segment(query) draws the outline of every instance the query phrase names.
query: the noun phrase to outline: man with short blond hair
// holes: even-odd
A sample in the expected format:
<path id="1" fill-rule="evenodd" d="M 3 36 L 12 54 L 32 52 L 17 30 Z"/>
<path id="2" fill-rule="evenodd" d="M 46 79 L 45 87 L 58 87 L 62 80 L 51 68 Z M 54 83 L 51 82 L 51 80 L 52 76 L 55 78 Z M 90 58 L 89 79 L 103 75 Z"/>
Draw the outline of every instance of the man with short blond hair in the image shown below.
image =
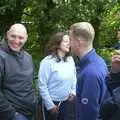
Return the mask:
<path id="1" fill-rule="evenodd" d="M 79 62 L 77 68 L 77 78 L 78 78 L 77 82 L 76 95 L 76 120 L 96 120 L 98 119 L 100 106 L 103 100 L 106 93 L 106 89 L 105 78 L 107 74 L 107 67 L 103 59 L 96 53 L 94 48 L 93 47 L 93 43 L 95 35 L 95 32 L 93 27 L 90 23 L 86 22 L 80 22 L 72 25 L 71 25 L 69 33 L 71 41 L 71 49 L 74 54 L 79 57 Z"/>
<path id="2" fill-rule="evenodd" d="M 8 31 L 7 30 L 6 40 L 3 41 L 0 46 L 0 119 L 3 120 L 32 120 L 33 113 L 35 112 L 36 100 L 33 90 L 32 86 L 33 76 L 33 68 L 32 57 L 26 52 L 25 52 L 23 48 L 25 43 L 27 42 L 27 36 L 28 38 L 27 31 L 24 25 L 18 23 L 13 25 L 12 25 Z"/>

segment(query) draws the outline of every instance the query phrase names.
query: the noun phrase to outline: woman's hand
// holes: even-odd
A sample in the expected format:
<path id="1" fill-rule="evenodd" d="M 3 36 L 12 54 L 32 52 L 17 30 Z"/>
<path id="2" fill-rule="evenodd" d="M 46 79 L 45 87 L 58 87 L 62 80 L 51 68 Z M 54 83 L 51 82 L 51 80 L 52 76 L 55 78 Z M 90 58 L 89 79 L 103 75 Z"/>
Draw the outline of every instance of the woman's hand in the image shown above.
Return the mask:
<path id="1" fill-rule="evenodd" d="M 59 110 L 59 107 L 55 105 L 51 110 L 50 108 L 50 113 L 53 115 L 58 114 Z"/>
<path id="2" fill-rule="evenodd" d="M 75 98 L 75 95 L 73 94 L 69 94 L 68 99 L 69 102 L 74 102 Z"/>

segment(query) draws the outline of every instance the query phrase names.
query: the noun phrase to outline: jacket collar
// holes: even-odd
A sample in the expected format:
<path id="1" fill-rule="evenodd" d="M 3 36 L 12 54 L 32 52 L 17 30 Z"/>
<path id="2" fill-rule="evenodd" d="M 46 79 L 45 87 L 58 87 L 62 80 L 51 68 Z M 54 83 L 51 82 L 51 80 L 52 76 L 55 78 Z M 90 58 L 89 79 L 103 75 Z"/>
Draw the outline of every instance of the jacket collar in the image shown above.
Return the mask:
<path id="1" fill-rule="evenodd" d="M 22 57 L 23 55 L 24 50 L 23 49 L 19 52 L 11 50 L 9 46 L 8 45 L 7 40 L 3 40 L 0 45 L 0 49 L 1 49 L 6 52 L 13 55 L 18 57 Z"/>
<path id="2" fill-rule="evenodd" d="M 81 68 L 82 68 L 88 64 L 91 63 L 94 58 L 94 57 L 96 54 L 96 52 L 94 48 L 86 54 L 80 61 L 79 59 L 79 64 L 77 65 Z"/>

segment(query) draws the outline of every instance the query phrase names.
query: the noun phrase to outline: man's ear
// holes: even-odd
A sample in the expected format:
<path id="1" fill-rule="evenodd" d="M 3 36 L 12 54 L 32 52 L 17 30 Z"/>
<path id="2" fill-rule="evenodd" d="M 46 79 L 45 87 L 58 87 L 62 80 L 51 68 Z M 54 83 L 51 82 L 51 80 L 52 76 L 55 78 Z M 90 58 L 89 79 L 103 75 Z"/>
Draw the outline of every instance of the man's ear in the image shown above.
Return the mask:
<path id="1" fill-rule="evenodd" d="M 9 34 L 9 30 L 8 30 L 5 35 L 5 40 L 7 40 Z"/>
<path id="2" fill-rule="evenodd" d="M 9 30 L 7 31 L 5 36 L 7 37 L 9 34 Z"/>
<path id="3" fill-rule="evenodd" d="M 28 38 L 28 34 L 26 34 L 26 42 Z"/>
<path id="4" fill-rule="evenodd" d="M 78 47 L 79 46 L 81 46 L 82 42 L 83 44 L 82 40 L 77 40 Z"/>

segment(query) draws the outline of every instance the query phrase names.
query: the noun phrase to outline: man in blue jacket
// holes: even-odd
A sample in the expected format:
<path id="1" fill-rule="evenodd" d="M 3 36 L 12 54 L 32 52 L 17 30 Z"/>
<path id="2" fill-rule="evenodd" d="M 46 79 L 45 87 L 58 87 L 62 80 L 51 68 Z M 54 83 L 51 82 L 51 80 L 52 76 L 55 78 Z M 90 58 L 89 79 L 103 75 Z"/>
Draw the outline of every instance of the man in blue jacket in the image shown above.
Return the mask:
<path id="1" fill-rule="evenodd" d="M 107 68 L 106 64 L 102 58 L 98 55 L 93 47 L 93 42 L 95 34 L 94 28 L 93 27 L 90 23 L 86 22 L 79 22 L 81 23 L 76 23 L 71 26 L 69 31 L 71 42 L 71 48 L 74 54 L 75 53 L 79 58 L 79 63 L 77 67 L 77 79 L 76 97 L 76 120 L 96 120 L 98 119 L 100 106 L 105 96 L 106 92 L 106 87 L 105 80 L 107 73 Z"/>

